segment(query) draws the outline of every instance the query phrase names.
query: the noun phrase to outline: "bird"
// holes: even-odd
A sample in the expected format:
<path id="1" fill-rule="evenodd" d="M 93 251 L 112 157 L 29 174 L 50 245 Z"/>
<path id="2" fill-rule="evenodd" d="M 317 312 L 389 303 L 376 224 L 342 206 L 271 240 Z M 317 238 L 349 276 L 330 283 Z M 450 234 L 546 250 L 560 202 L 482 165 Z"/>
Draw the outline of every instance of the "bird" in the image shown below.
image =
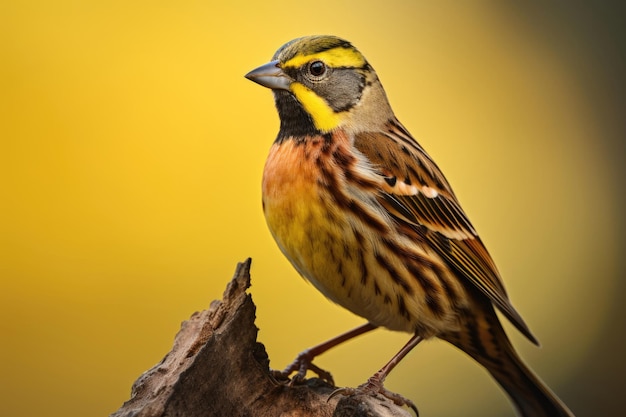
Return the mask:
<path id="1" fill-rule="evenodd" d="M 567 406 L 533 373 L 516 352 L 502 326 L 496 310 L 509 320 L 531 343 L 539 343 L 510 301 L 497 267 L 439 167 L 396 117 L 377 74 L 361 52 L 348 41 L 332 35 L 309 35 L 289 41 L 277 50 L 271 61 L 247 73 L 245 78 L 272 90 L 280 122 L 279 131 L 269 150 L 262 177 L 262 206 L 268 228 L 281 251 L 299 273 L 329 299 L 366 320 L 366 324 L 304 351 L 280 375 L 302 380 L 309 369 L 332 382 L 332 375 L 313 364 L 313 358 L 347 340 L 380 327 L 412 334 L 410 340 L 389 362 L 359 387 L 339 389 L 338 394 L 382 394 L 397 403 L 417 408 L 411 401 L 384 388 L 384 380 L 394 367 L 423 339 L 437 338 L 449 342 L 467 354 L 485 368 L 509 396 L 518 415 L 523 417 L 574 416 Z"/>

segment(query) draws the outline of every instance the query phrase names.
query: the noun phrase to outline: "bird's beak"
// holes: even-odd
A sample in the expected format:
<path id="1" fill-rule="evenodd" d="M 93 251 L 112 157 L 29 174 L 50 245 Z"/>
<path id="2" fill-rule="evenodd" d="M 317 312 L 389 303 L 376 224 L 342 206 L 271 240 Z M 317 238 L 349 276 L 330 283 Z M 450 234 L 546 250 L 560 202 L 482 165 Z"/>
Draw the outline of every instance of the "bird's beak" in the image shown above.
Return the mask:
<path id="1" fill-rule="evenodd" d="M 246 78 L 263 86 L 274 90 L 277 89 L 289 90 L 290 85 L 292 81 L 283 71 L 280 67 L 278 61 L 272 61 L 251 71 L 245 75 Z"/>

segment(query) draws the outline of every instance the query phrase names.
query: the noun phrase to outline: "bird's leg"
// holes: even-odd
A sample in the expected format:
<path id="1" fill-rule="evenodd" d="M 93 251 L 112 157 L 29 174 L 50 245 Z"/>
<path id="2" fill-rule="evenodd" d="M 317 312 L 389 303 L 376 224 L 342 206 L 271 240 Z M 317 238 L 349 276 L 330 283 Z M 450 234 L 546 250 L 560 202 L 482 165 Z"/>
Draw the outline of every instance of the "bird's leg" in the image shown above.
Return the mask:
<path id="1" fill-rule="evenodd" d="M 380 394 L 391 400 L 397 405 L 404 406 L 408 406 L 414 410 L 418 416 L 418 410 L 414 403 L 410 400 L 396 393 L 394 393 L 386 389 L 383 384 L 386 377 L 405 356 L 419 343 L 424 339 L 418 335 L 414 335 L 400 351 L 365 383 L 356 388 L 341 388 L 336 390 L 330 395 L 329 399 L 337 395 L 353 395 L 358 394 L 373 395 Z"/>
<path id="2" fill-rule="evenodd" d="M 355 337 L 375 329 L 377 326 L 367 323 L 318 345 L 305 350 L 298 355 L 295 360 L 282 371 L 273 371 L 274 378 L 283 379 L 288 379 L 293 372 L 298 371 L 291 380 L 291 384 L 300 382 L 304 380 L 306 375 L 307 370 L 313 371 L 322 379 L 334 385 L 332 375 L 328 372 L 318 367 L 312 363 L 313 359 L 328 350 L 342 343 Z"/>

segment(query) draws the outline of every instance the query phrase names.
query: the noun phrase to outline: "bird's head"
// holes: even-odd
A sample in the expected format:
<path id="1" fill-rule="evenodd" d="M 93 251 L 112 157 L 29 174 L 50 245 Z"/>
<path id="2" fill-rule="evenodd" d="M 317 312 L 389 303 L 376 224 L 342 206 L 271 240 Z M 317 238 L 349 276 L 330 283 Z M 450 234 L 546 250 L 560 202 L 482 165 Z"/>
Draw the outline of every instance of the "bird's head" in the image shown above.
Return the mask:
<path id="1" fill-rule="evenodd" d="M 308 36 L 293 40 L 282 46 L 273 57 L 272 61 L 248 73 L 247 78 L 274 91 L 277 107 L 281 121 L 281 132 L 285 135 L 296 135 L 320 133 L 327 133 L 340 128 L 354 133 L 365 130 L 374 130 L 384 125 L 393 115 L 385 94 L 376 74 L 363 55 L 349 42 L 334 36 Z"/>

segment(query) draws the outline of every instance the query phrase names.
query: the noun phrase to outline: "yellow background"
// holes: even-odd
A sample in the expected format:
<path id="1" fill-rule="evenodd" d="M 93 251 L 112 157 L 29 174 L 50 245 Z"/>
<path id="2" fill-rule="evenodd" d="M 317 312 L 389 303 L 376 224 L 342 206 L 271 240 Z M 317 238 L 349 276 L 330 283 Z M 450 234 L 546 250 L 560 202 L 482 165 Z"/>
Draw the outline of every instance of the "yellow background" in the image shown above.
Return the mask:
<path id="1" fill-rule="evenodd" d="M 181 322 L 220 296 L 238 261 L 253 257 L 251 292 L 258 308 L 259 340 L 266 345 L 273 367 L 282 368 L 301 350 L 363 322 L 330 303 L 299 278 L 275 246 L 265 226 L 260 207 L 260 181 L 265 155 L 279 127 L 270 92 L 242 78 L 247 71 L 268 61 L 278 47 L 294 37 L 317 33 L 336 34 L 352 41 L 376 68 L 399 118 L 440 164 L 499 266 L 512 299 L 544 346 L 537 350 L 509 327 L 513 342 L 535 370 L 580 415 L 612 415 L 617 406 L 623 408 L 624 350 L 623 259 L 623 96 L 622 28 L 614 10 L 516 6 L 503 2 L 344 2 L 319 0 L 314 2 L 106 1 L 22 1 L 0 6 L 0 384 L 0 416 L 103 416 L 115 411 L 129 396 L 131 383 L 168 351 Z M 505 396 L 477 365 L 445 343 L 432 340 L 416 348 L 388 379 L 388 387 L 414 399 L 424 416 L 492 416 L 513 415 Z M 409 336 L 380 330 L 327 353 L 317 363 L 331 370 L 340 385 L 359 385 L 405 343 Z"/>

